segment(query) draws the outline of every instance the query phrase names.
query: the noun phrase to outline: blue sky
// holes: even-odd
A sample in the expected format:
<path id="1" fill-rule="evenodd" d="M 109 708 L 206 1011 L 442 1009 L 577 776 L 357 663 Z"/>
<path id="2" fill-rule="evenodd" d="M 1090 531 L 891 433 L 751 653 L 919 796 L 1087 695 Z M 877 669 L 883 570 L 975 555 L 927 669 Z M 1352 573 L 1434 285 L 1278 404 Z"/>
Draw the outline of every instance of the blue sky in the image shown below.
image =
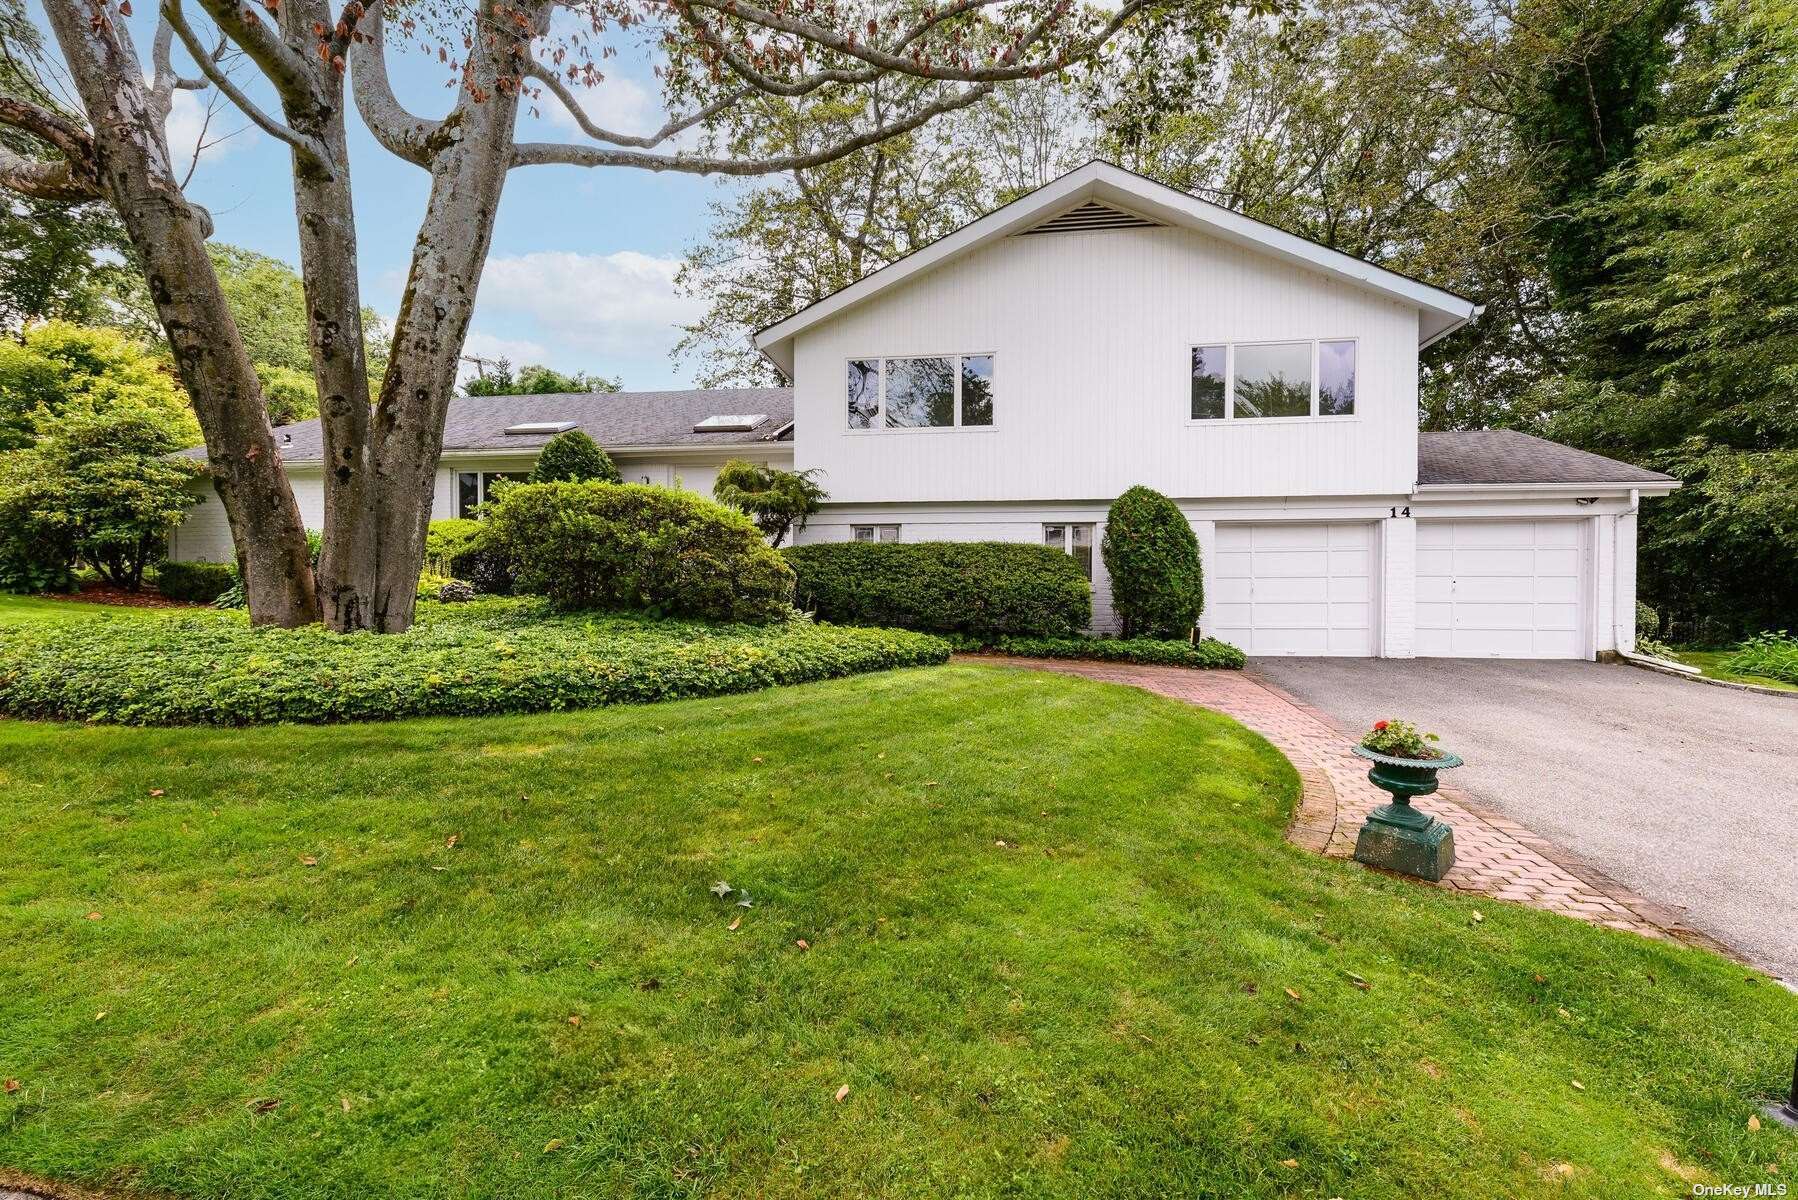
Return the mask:
<path id="1" fill-rule="evenodd" d="M 704 234 L 708 203 L 726 194 L 710 177 L 613 168 L 534 167 L 513 171 L 505 189 L 467 351 L 618 377 L 631 389 L 687 385 L 693 365 L 676 366 L 669 353 L 679 335 L 675 325 L 702 312 L 704 303 L 677 295 L 671 278 L 684 249 Z M 214 119 L 212 132 L 243 130 L 204 152 L 187 191 L 215 216 L 216 238 L 298 263 L 287 148 L 251 127 L 227 102 Z M 423 170 L 398 160 L 374 143 L 352 111 L 352 167 L 359 234 L 359 266 L 364 301 L 387 317 L 396 311 L 429 180 Z M 665 119 L 647 60 L 641 53 L 623 52 L 606 64 L 608 78 L 584 97 L 596 121 L 611 128 L 648 133 Z M 388 54 L 396 91 L 417 113 L 439 116 L 447 107 L 446 70 L 416 48 L 394 40 Z M 181 170 L 191 156 L 203 106 L 193 94 L 177 93 L 178 107 L 170 122 L 171 149 Z M 521 114 L 520 136 L 528 140 L 582 139 L 546 94 L 539 117 Z M 134 34 L 146 54 L 153 30 L 154 3 L 143 3 L 132 21 Z M 246 67 L 236 77 L 247 84 L 255 77 Z"/>

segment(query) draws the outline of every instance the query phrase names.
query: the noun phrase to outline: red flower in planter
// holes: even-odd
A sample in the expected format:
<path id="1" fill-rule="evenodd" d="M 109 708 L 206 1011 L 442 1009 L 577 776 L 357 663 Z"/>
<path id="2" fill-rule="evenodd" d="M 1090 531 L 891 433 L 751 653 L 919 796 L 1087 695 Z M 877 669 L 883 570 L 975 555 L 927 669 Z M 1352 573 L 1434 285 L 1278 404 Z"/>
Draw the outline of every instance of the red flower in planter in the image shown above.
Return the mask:
<path id="1" fill-rule="evenodd" d="M 1375 721 L 1373 728 L 1374 731 L 1382 731 L 1388 728 L 1389 722 L 1385 720 Z"/>

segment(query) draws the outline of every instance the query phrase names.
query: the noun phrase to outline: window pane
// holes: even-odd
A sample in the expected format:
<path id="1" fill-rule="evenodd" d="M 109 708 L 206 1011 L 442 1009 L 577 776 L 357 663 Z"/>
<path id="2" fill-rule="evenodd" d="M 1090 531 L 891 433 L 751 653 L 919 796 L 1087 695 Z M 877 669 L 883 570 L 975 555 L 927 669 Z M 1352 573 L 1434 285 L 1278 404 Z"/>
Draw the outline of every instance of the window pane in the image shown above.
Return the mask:
<path id="1" fill-rule="evenodd" d="M 457 516 L 466 518 L 474 516 L 474 510 L 480 503 L 478 473 L 468 472 L 457 473 Z"/>
<path id="2" fill-rule="evenodd" d="M 1089 580 L 1092 578 L 1093 562 L 1093 527 L 1089 525 L 1078 525 L 1069 527 L 1072 538 L 1071 554 Z"/>
<path id="3" fill-rule="evenodd" d="M 880 542 L 899 542 L 900 526 L 895 524 L 880 526 Z"/>
<path id="4" fill-rule="evenodd" d="M 1191 419 L 1222 419 L 1225 414 L 1225 346 L 1207 346 L 1192 348 Z"/>
<path id="5" fill-rule="evenodd" d="M 965 426 L 989 426 L 993 424 L 993 400 L 992 389 L 994 360 L 992 355 L 963 357 L 961 369 L 961 424 Z"/>
<path id="6" fill-rule="evenodd" d="M 1065 526 L 1057 525 L 1044 525 L 1044 543 L 1048 546 L 1060 550 L 1066 550 Z"/>
<path id="7" fill-rule="evenodd" d="M 886 359 L 886 385 L 885 404 L 886 424 L 890 427 L 946 427 L 954 424 L 954 360 L 949 358 Z"/>
<path id="8" fill-rule="evenodd" d="M 857 542 L 871 542 L 876 540 L 874 526 L 852 526 L 852 539 Z"/>
<path id="9" fill-rule="evenodd" d="M 1356 375 L 1355 343 L 1348 341 L 1324 341 L 1319 346 L 1319 415 L 1352 415 L 1355 410 Z"/>
<path id="10" fill-rule="evenodd" d="M 1302 342 L 1266 345 L 1237 345 L 1235 352 L 1234 385 L 1234 411 L 1237 418 L 1308 416 L 1311 412 L 1311 343 Z"/>
<path id="11" fill-rule="evenodd" d="M 847 370 L 847 398 L 848 424 L 850 428 L 861 429 L 872 428 L 878 407 L 879 366 L 877 360 L 850 360 Z"/>

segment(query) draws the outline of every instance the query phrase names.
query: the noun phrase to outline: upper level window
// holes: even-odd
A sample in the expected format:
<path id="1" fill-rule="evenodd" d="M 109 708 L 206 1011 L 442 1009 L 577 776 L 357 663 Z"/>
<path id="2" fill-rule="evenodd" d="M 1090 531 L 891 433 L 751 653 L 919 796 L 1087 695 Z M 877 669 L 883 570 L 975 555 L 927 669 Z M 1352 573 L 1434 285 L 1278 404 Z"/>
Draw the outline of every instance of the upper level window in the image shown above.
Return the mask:
<path id="1" fill-rule="evenodd" d="M 849 429 L 982 427 L 993 425 L 994 355 L 987 354 L 901 357 L 851 360 L 847 364 L 846 387 L 847 421 Z"/>
<path id="2" fill-rule="evenodd" d="M 1347 340 L 1199 345 L 1191 349 L 1191 420 L 1252 419 L 1354 415 L 1356 386 L 1356 342 Z"/>

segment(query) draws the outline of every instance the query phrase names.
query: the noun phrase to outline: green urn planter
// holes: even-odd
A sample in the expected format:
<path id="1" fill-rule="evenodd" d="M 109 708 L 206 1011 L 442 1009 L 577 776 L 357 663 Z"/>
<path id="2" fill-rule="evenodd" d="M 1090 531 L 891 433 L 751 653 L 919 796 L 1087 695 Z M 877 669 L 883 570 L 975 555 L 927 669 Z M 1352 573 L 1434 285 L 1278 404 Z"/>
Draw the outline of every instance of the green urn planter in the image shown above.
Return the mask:
<path id="1" fill-rule="evenodd" d="M 1440 881 L 1452 867 L 1455 859 L 1452 827 L 1412 806 L 1411 799 L 1438 791 L 1437 772 L 1463 765 L 1463 759 L 1445 752 L 1433 759 L 1400 758 L 1356 746 L 1352 752 L 1372 762 L 1367 778 L 1393 797 L 1392 801 L 1373 810 L 1359 833 L 1354 856 L 1356 861 L 1432 881 Z"/>

